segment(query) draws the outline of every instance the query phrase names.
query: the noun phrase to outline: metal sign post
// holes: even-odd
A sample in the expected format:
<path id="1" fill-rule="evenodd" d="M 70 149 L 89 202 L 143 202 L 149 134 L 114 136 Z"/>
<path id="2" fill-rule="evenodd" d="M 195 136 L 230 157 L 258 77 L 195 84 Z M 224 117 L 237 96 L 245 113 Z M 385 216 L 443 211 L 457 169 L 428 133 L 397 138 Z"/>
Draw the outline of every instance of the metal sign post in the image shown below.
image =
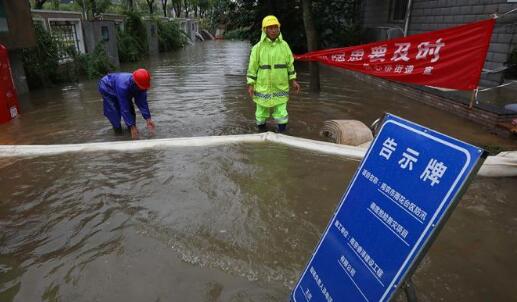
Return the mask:
<path id="1" fill-rule="evenodd" d="M 374 301 L 388 301 L 410 276 L 454 208 L 472 176 L 487 155 L 484 150 L 392 115 L 387 114 L 377 135 L 355 174 L 314 253 L 291 294 L 292 302 Z"/>

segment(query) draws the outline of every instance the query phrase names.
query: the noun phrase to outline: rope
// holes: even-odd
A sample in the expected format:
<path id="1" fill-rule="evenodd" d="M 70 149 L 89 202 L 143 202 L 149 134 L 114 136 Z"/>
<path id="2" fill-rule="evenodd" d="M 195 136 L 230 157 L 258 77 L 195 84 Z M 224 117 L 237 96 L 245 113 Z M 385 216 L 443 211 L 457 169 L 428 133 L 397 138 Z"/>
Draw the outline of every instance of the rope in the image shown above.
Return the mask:
<path id="1" fill-rule="evenodd" d="M 484 89 L 479 89 L 478 92 L 483 92 L 498 88 L 504 87 L 517 82 L 517 81 L 510 81 L 512 82 L 505 83 L 498 86 L 486 88 Z"/>
<path id="2" fill-rule="evenodd" d="M 509 14 L 515 11 L 517 11 L 517 8 L 515 8 L 511 10 L 500 15 L 497 15 L 497 13 L 495 13 L 491 16 L 495 19 L 497 19 L 504 16 Z"/>

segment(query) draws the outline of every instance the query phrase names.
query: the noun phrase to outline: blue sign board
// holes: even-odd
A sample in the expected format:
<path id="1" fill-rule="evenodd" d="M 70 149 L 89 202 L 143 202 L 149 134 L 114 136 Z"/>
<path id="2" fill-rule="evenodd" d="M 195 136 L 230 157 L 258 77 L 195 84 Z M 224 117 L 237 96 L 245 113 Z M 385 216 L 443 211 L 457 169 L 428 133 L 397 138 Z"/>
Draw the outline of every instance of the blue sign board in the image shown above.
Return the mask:
<path id="1" fill-rule="evenodd" d="M 388 301 L 417 263 L 419 256 L 431 243 L 437 230 L 461 194 L 462 189 L 469 177 L 487 155 L 484 150 L 392 115 L 387 114 L 379 132 L 361 163 L 308 264 L 292 292 L 291 300 L 295 302 L 370 301 Z"/>

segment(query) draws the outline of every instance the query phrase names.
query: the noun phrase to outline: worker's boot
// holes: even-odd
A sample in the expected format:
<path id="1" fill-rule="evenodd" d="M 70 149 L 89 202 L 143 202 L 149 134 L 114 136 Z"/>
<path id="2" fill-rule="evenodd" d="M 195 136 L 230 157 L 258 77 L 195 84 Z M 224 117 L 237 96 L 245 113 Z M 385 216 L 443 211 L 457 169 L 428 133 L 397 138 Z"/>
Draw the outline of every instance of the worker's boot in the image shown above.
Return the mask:
<path id="1" fill-rule="evenodd" d="M 259 132 L 265 132 L 267 131 L 267 127 L 266 123 L 262 124 L 257 125 L 257 128 Z"/>
<path id="2" fill-rule="evenodd" d="M 116 135 L 120 135 L 124 133 L 123 132 L 122 127 L 113 127 L 113 130 Z"/>
<path id="3" fill-rule="evenodd" d="M 287 123 L 283 124 L 279 124 L 277 125 L 277 129 L 278 133 L 282 133 L 286 131 L 287 129 Z"/>

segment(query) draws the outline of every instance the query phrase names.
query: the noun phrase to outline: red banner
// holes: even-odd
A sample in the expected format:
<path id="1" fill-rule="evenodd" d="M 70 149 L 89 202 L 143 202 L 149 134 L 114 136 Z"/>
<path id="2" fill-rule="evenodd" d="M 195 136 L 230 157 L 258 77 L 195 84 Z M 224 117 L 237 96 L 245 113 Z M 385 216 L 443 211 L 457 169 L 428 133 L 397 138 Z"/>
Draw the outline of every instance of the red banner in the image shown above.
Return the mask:
<path id="1" fill-rule="evenodd" d="M 295 59 L 309 61 L 318 61 L 322 63 L 356 71 L 391 80 L 410 83 L 461 90 L 472 90 L 477 88 L 480 76 L 485 60 L 493 28 L 495 23 L 495 19 L 491 19 L 450 28 L 391 40 L 350 47 L 324 50 L 311 52 L 301 55 L 295 55 Z"/>

